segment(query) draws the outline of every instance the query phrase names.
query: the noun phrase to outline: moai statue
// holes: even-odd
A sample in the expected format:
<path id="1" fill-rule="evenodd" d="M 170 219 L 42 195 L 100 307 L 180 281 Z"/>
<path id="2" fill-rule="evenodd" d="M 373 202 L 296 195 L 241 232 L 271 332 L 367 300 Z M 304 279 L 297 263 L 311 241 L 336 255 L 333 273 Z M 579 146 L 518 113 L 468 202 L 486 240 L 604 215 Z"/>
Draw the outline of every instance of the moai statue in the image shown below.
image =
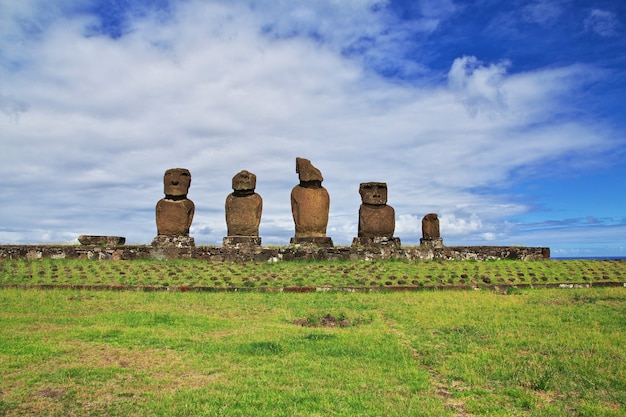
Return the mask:
<path id="1" fill-rule="evenodd" d="M 443 248 L 443 240 L 440 235 L 440 229 L 438 215 L 435 213 L 429 213 L 423 217 L 422 222 L 422 237 L 420 240 L 420 245 L 425 246 L 432 248 L 439 249 Z"/>
<path id="2" fill-rule="evenodd" d="M 314 167 L 308 159 L 300 158 L 296 158 L 296 172 L 299 176 L 300 183 L 293 188 L 291 194 L 291 201 L 292 213 L 295 225 L 295 235 L 291 240 L 291 244 L 299 244 L 323 246 L 333 246 L 331 237 L 326 237 L 326 232 L 329 214 L 330 200 L 328 192 L 321 184 L 323 180 L 322 174 L 318 169 Z"/>
<path id="3" fill-rule="evenodd" d="M 388 193 L 387 184 L 383 182 L 369 182 L 360 184 L 359 191 L 362 201 L 359 210 L 358 237 L 353 239 L 353 246 L 400 246 L 400 239 L 393 237 L 395 226 L 395 211 L 392 206 L 387 205 L 387 199 Z"/>
<path id="4" fill-rule="evenodd" d="M 256 175 L 244 170 L 235 175 L 232 180 L 233 193 L 229 194 L 226 200 L 225 207 L 225 212 L 228 236 L 223 239 L 224 246 L 257 245 L 261 245 L 261 239 L 259 236 L 259 227 L 262 211 L 262 199 L 260 195 L 255 193 L 256 181 Z"/>
<path id="5" fill-rule="evenodd" d="M 164 175 L 164 190 L 165 198 L 159 200 L 156 206 L 156 211 L 157 237 L 152 241 L 153 245 L 195 246 L 194 239 L 188 235 L 192 222 L 195 210 L 194 202 L 187 198 L 187 194 L 191 183 L 191 175 L 188 169 L 180 168 L 173 168 L 166 171 Z"/>

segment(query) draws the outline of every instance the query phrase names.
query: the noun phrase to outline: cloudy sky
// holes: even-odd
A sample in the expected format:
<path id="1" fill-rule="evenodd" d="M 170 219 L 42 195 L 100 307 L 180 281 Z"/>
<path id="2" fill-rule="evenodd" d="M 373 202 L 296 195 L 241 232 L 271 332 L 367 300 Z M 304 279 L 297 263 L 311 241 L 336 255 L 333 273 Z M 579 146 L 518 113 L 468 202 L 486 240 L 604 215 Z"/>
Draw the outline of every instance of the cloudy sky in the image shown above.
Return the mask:
<path id="1" fill-rule="evenodd" d="M 331 200 L 328 234 L 337 245 L 349 245 L 357 232 L 360 182 L 379 181 L 388 183 L 389 203 L 396 211 L 396 234 L 406 246 L 419 243 L 423 215 L 438 212 L 445 245 L 502 245 L 551 246 L 553 256 L 626 256 L 626 5 L 623 1 L 545 0 L 534 1 L 374 0 L 0 0 L 0 243 L 69 243 L 82 234 L 122 235 L 131 243 L 149 243 L 156 234 L 154 206 L 163 195 L 162 175 L 167 168 L 188 167 L 193 177 L 189 197 L 197 206 L 191 233 L 197 244 L 220 244 L 226 233 L 224 203 L 234 175 L 245 168 L 257 175 L 257 192 L 263 197 L 264 208 L 260 231 L 264 244 L 286 245 L 295 232 L 290 207 L 290 189 L 298 183 L 294 158 L 307 157 L 322 172 Z"/>

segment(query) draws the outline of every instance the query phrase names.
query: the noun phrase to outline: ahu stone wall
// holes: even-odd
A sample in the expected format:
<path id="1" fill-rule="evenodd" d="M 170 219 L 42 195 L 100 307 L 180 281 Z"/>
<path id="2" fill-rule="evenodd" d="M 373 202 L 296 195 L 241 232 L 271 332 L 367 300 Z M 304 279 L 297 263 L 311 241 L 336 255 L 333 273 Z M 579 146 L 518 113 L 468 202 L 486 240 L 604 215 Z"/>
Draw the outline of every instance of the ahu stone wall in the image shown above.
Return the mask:
<path id="1" fill-rule="evenodd" d="M 317 247 L 313 246 L 303 247 L 296 246 L 274 247 L 249 246 L 237 247 L 202 246 L 176 247 L 162 247 L 147 245 L 100 246 L 92 245 L 0 245 L 0 260 L 15 259 L 83 259 L 106 260 L 161 259 L 197 259 L 216 262 L 246 262 L 250 261 L 265 262 L 304 260 L 382 260 L 395 259 L 418 260 L 491 260 L 500 259 L 541 260 L 550 258 L 550 249 L 543 247 L 494 246 L 446 246 L 441 248 L 424 245 L 399 247 L 395 246 L 369 247 Z"/>

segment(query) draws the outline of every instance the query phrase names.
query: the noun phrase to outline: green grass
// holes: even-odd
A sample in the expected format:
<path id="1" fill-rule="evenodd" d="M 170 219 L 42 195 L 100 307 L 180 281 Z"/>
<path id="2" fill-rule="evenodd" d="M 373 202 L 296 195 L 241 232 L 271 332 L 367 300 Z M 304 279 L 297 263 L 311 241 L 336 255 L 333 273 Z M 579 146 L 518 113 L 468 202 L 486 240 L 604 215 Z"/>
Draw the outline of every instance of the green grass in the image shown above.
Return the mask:
<path id="1" fill-rule="evenodd" d="M 626 406 L 626 288 L 615 288 L 519 290 L 509 295 L 490 291 L 463 291 L 350 293 L 340 292 L 301 294 L 250 292 L 225 293 L 51 291 L 0 289 L 0 415 L 205 416 L 565 416 L 625 416 Z M 347 326 L 319 327 L 326 315 L 347 321 Z"/>
<path id="2" fill-rule="evenodd" d="M 288 287 L 345 288 L 433 287 L 456 286 L 468 288 L 519 285 L 557 284 L 611 282 L 626 282 L 626 261 L 592 261 L 582 260 L 560 261 L 401 261 L 315 261 L 227 263 L 192 260 L 159 261 L 155 260 L 107 261 L 50 259 L 34 260 L 0 260 L 0 285 L 66 285 L 163 287 L 183 289 L 197 287 L 222 289 L 235 288 L 274 289 Z"/>
<path id="3" fill-rule="evenodd" d="M 185 260 L 168 261 L 146 260 L 124 261 L 62 260 L 0 260 L 0 348 L 0 415 L 67 415 L 282 416 L 532 415 L 626 416 L 626 333 L 626 288 L 547 290 L 523 290 L 525 284 L 573 284 L 626 282 L 626 262 L 612 261 L 356 261 L 313 261 L 239 264 Z M 425 288 L 495 288 L 500 291 L 294 294 L 255 292 L 222 293 L 45 291 L 9 289 L 16 284 L 26 288 L 80 286 L 167 288 L 171 290 L 197 288 L 234 289 L 278 289 L 294 287 L 383 289 L 402 287 Z"/>

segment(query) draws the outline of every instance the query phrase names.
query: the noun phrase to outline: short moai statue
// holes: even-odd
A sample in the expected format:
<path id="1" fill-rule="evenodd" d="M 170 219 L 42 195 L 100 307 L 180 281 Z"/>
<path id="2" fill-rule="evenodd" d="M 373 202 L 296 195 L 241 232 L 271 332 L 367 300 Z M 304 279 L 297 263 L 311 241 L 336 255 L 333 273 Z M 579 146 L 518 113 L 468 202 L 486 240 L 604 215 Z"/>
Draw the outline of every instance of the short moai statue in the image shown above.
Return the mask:
<path id="1" fill-rule="evenodd" d="M 353 239 L 352 246 L 389 246 L 400 247 L 400 239 L 393 236 L 395 229 L 395 211 L 392 206 L 387 205 L 388 193 L 387 183 L 381 182 L 368 182 L 360 184 L 359 191 L 362 201 L 359 210 L 358 237 Z"/>
<path id="2" fill-rule="evenodd" d="M 233 178 L 232 183 L 233 193 L 229 194 L 225 203 L 225 212 L 228 236 L 224 237 L 222 245 L 231 247 L 248 246 L 252 245 L 257 246 L 261 244 L 261 239 L 259 236 L 259 228 L 262 211 L 262 199 L 260 195 L 255 193 L 256 183 L 256 175 L 245 170 L 238 172 Z"/>
<path id="3" fill-rule="evenodd" d="M 429 213 L 423 217 L 422 222 L 422 237 L 420 240 L 420 245 L 423 246 L 435 249 L 439 249 L 443 248 L 443 240 L 440 235 L 440 228 L 438 216 L 436 213 Z"/>
<path id="4" fill-rule="evenodd" d="M 156 246 L 176 246 L 180 247 L 191 246 L 195 246 L 194 238 L 189 237 L 189 232 L 193 219 L 195 208 L 193 201 L 187 198 L 188 191 L 191 183 L 191 175 L 189 170 L 184 168 L 173 168 L 166 171 L 164 175 L 164 191 L 165 197 L 157 202 L 156 209 L 156 215 L 157 235 L 153 240 L 152 244 Z"/>
<path id="5" fill-rule="evenodd" d="M 333 247 L 332 239 L 326 236 L 326 232 L 329 215 L 330 199 L 328 192 L 322 185 L 323 177 L 320 171 L 312 165 L 308 159 L 298 157 L 296 160 L 296 172 L 299 176 L 300 183 L 293 188 L 291 194 L 291 203 L 292 213 L 295 225 L 295 235 L 291 240 L 291 244 L 316 245 L 314 246 Z"/>

